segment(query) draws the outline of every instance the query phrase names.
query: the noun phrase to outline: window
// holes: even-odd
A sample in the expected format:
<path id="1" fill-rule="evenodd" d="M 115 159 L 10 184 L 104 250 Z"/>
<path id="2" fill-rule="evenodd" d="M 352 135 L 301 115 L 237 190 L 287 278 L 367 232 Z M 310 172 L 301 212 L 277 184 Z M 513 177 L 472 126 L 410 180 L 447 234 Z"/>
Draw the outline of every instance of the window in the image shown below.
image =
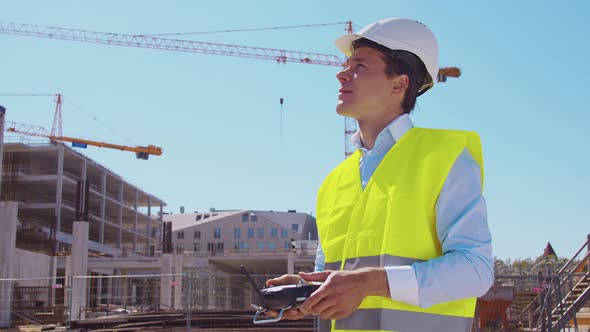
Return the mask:
<path id="1" fill-rule="evenodd" d="M 177 235 L 177 239 L 184 239 L 184 232 L 182 231 L 180 232 L 178 232 Z"/>
<path id="2" fill-rule="evenodd" d="M 203 217 L 203 219 L 209 218 L 210 215 L 208 214 L 204 214 Z"/>
<path id="3" fill-rule="evenodd" d="M 214 231 L 214 238 L 221 238 L 221 228 L 215 228 Z"/>
<path id="4" fill-rule="evenodd" d="M 224 248 L 224 243 L 222 242 L 218 242 L 216 245 L 216 252 L 219 253 L 223 252 Z"/>
<path id="5" fill-rule="evenodd" d="M 254 228 L 250 227 L 249 229 L 248 227 L 248 238 L 254 238 Z"/>
<path id="6" fill-rule="evenodd" d="M 276 248 L 275 243 L 276 242 L 269 242 L 268 247 L 270 249 L 274 249 Z"/>
<path id="7" fill-rule="evenodd" d="M 288 250 L 290 247 L 290 241 L 285 241 L 284 244 L 284 248 Z"/>
<path id="8" fill-rule="evenodd" d="M 195 252 L 199 252 L 200 250 L 200 243 L 194 243 L 193 246 L 193 251 Z"/>
<path id="9" fill-rule="evenodd" d="M 177 244 L 176 247 L 176 252 L 179 253 L 183 253 L 184 250 L 183 245 L 184 244 Z"/>
<path id="10" fill-rule="evenodd" d="M 286 229 L 281 229 L 281 238 L 287 238 L 288 236 L 288 230 Z"/>
<path id="11" fill-rule="evenodd" d="M 264 242 L 257 242 L 257 249 L 264 249 L 265 247 L 265 246 Z"/>
<path id="12" fill-rule="evenodd" d="M 273 238 L 277 238 L 278 234 L 278 229 L 276 228 L 272 228 L 271 231 L 271 237 Z"/>
<path id="13" fill-rule="evenodd" d="M 234 249 L 246 249 L 248 248 L 248 244 L 247 242 L 237 241 L 239 242 L 235 242 L 234 247 Z"/>
<path id="14" fill-rule="evenodd" d="M 197 213 L 195 220 L 196 221 L 200 221 L 202 217 L 202 215 L 198 214 Z"/>
<path id="15" fill-rule="evenodd" d="M 261 227 L 257 229 L 257 238 L 264 238 L 264 228 L 261 228 Z"/>
<path id="16" fill-rule="evenodd" d="M 194 231 L 194 239 L 200 239 L 201 233 L 200 235 L 200 231 Z"/>
<path id="17" fill-rule="evenodd" d="M 298 227 L 299 225 L 294 223 L 294 224 L 291 225 L 291 229 L 296 232 L 298 231 Z"/>
<path id="18" fill-rule="evenodd" d="M 242 222 L 248 222 L 248 214 L 242 214 Z"/>
<path id="19" fill-rule="evenodd" d="M 253 222 L 257 222 L 257 215 L 255 214 L 251 214 L 250 217 L 251 220 L 249 221 Z"/>
<path id="20" fill-rule="evenodd" d="M 210 252 L 214 252 L 215 248 L 215 243 L 207 243 L 207 251 Z"/>
<path id="21" fill-rule="evenodd" d="M 236 227 L 235 229 L 234 227 L 234 238 L 236 239 L 240 239 L 241 235 L 241 229 Z"/>

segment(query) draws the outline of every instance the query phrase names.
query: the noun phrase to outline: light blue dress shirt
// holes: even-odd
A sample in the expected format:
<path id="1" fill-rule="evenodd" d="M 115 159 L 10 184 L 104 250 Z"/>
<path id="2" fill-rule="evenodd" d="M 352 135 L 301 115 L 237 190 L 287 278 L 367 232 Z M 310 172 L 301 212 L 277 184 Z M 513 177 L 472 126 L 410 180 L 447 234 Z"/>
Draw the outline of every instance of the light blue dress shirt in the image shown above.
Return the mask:
<path id="1" fill-rule="evenodd" d="M 438 238 L 442 246 L 443 256 L 409 266 L 385 266 L 391 295 L 393 300 L 423 307 L 428 307 L 438 303 L 469 297 L 477 297 L 485 294 L 494 281 L 491 237 L 487 221 L 486 203 L 482 194 L 480 168 L 466 148 L 457 158 L 447 177 L 436 204 L 435 208 Z M 377 137 L 373 149 L 369 150 L 363 147 L 359 130 L 354 134 L 350 141 L 363 153 L 360 162 L 360 171 L 363 190 L 384 156 L 391 148 L 413 125 L 409 115 L 403 114 L 390 123 Z M 325 259 L 322 248 L 318 246 L 315 267 L 316 272 L 324 270 Z"/>

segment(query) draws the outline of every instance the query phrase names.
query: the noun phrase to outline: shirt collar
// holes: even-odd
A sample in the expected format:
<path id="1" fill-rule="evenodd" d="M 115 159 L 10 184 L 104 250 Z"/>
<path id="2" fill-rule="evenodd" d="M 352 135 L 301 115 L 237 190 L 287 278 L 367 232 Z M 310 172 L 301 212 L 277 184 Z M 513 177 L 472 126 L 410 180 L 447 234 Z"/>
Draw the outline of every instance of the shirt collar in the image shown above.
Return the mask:
<path id="1" fill-rule="evenodd" d="M 374 146 L 374 150 L 379 149 L 385 144 L 387 140 L 393 139 L 392 145 L 400 139 L 406 133 L 413 127 L 413 123 L 410 117 L 406 112 L 396 118 L 381 131 L 377 138 Z M 351 136 L 350 140 L 352 144 L 359 149 L 364 153 L 369 152 L 363 145 L 361 140 L 360 129 Z"/>

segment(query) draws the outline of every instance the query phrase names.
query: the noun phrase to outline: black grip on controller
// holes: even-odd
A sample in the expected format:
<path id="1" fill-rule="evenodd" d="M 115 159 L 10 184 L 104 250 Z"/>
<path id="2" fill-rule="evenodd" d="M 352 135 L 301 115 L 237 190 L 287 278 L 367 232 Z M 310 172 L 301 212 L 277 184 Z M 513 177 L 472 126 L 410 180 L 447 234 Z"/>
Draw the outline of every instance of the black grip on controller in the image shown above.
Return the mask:
<path id="1" fill-rule="evenodd" d="M 322 285 L 317 284 L 299 284 L 295 285 L 289 285 L 277 286 L 264 289 L 261 290 L 263 297 L 263 304 L 265 308 L 278 310 L 290 306 L 297 307 L 316 290 Z"/>

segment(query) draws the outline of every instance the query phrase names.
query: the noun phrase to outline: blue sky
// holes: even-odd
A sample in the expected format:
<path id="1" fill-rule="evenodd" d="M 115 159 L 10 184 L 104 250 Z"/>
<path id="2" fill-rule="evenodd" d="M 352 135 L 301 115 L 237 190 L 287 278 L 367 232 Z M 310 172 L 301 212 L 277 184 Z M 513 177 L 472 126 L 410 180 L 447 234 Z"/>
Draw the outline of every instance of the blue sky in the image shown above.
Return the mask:
<path id="1" fill-rule="evenodd" d="M 460 66 L 464 75 L 439 85 L 420 98 L 412 118 L 417 126 L 474 130 L 480 133 L 483 142 L 486 178 L 484 193 L 487 200 L 495 255 L 502 258 L 521 258 L 540 255 L 549 240 L 559 256 L 571 257 L 581 245 L 590 229 L 588 201 L 589 167 L 587 126 L 589 118 L 585 82 L 590 75 L 588 64 L 590 3 L 586 1 L 489 1 L 373 1 L 369 2 L 325 1 L 25 1 L 0 2 L 0 20 L 117 33 L 140 34 L 258 28 L 352 21 L 357 28 L 382 18 L 399 16 L 416 18 L 431 27 L 440 42 L 440 66 Z M 0 93 L 60 93 L 64 95 L 63 114 L 64 135 L 131 145 L 161 145 L 165 154 L 146 161 L 136 160 L 134 153 L 88 147 L 83 153 L 168 203 L 166 211 L 224 209 L 296 210 L 315 213 L 315 193 L 325 175 L 344 158 L 344 120 L 335 113 L 338 85 L 335 75 L 338 67 L 298 64 L 278 64 L 273 61 L 101 45 L 0 34 Z M 186 36 L 192 40 L 340 55 L 332 41 L 345 32 L 343 24 L 324 27 Z M 52 97 L 0 97 L 0 105 L 7 107 L 7 120 L 51 127 L 54 108 Z M 280 98 L 284 98 L 282 136 L 280 118 Z"/>

